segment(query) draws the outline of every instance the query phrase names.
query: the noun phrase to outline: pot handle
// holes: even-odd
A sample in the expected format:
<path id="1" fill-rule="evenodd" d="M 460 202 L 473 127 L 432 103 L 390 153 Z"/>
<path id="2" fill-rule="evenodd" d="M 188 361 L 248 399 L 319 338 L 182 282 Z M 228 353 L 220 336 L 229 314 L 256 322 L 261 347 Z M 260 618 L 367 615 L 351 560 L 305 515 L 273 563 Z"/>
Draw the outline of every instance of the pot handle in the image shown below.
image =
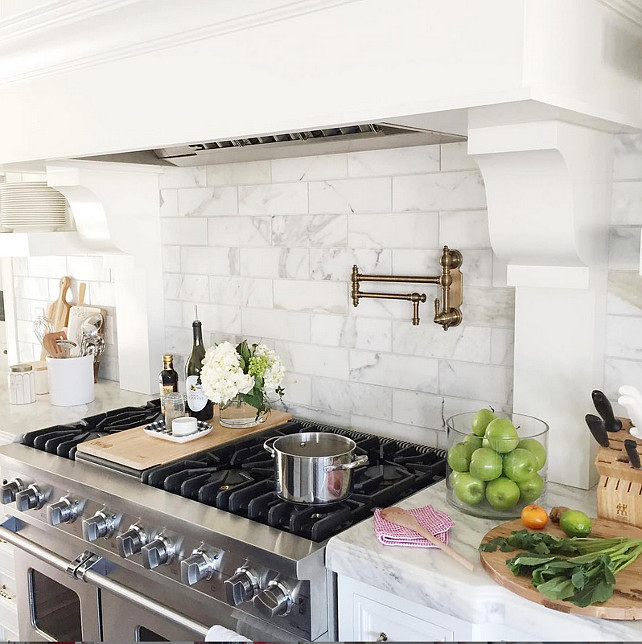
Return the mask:
<path id="1" fill-rule="evenodd" d="M 368 464 L 368 455 L 361 455 L 351 462 L 346 464 L 328 465 L 324 467 L 325 472 L 328 472 L 340 470 L 351 470 L 358 467 Z"/>
<path id="2" fill-rule="evenodd" d="M 263 446 L 266 451 L 269 452 L 272 457 L 274 457 L 275 451 L 272 445 L 268 443 L 272 443 L 279 438 L 281 437 L 279 436 L 274 436 L 265 440 Z"/>

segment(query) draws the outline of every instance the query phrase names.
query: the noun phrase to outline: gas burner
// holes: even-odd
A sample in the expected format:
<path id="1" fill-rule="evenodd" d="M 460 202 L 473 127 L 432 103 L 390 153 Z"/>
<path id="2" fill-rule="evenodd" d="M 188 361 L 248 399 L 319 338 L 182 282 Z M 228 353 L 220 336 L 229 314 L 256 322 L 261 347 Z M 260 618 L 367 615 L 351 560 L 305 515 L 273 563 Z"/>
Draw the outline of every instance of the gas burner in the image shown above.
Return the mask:
<path id="1" fill-rule="evenodd" d="M 404 478 L 410 475 L 407 469 L 401 467 L 393 464 L 380 464 L 367 468 L 363 475 L 364 477 L 370 479 L 377 479 L 381 481 L 381 484 L 386 486 L 391 485 Z"/>

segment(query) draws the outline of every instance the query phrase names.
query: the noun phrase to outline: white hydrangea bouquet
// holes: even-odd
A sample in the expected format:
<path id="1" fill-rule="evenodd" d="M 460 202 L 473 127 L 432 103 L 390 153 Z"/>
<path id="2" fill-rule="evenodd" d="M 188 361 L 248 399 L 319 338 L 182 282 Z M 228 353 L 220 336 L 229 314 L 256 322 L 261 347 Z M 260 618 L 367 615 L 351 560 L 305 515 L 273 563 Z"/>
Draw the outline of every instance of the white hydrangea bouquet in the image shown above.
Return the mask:
<path id="1" fill-rule="evenodd" d="M 234 402 L 240 406 L 243 402 L 256 409 L 256 417 L 271 410 L 268 392 L 274 392 L 281 398 L 285 392 L 282 386 L 285 370 L 278 355 L 264 344 L 249 344 L 245 340 L 236 346 L 226 341 L 215 345 L 207 349 L 200 376 L 203 391 L 211 401 L 219 405 L 222 410 Z"/>

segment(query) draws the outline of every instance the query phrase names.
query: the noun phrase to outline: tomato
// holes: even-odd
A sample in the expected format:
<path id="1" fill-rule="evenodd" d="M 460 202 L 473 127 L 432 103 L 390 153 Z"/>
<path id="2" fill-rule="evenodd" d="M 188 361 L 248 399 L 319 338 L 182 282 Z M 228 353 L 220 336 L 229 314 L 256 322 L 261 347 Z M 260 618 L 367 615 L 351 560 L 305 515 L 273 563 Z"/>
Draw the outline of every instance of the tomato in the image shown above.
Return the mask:
<path id="1" fill-rule="evenodd" d="M 546 525 L 549 519 L 548 514 L 544 508 L 539 505 L 529 505 L 524 507 L 521 513 L 521 518 L 524 525 L 528 528 L 536 530 L 543 529 Z"/>

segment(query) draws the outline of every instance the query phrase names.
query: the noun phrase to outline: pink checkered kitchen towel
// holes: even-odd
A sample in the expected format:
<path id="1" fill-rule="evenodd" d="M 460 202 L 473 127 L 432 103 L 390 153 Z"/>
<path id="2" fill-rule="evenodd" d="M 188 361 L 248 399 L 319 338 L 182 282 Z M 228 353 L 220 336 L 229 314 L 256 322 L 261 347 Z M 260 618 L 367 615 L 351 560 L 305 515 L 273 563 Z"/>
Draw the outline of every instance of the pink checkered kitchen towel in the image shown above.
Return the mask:
<path id="1" fill-rule="evenodd" d="M 420 548 L 437 548 L 433 544 L 413 531 L 388 521 L 381 516 L 381 510 L 376 508 L 374 515 L 375 532 L 379 541 L 384 545 Z M 429 505 L 419 508 L 408 510 L 422 526 L 444 543 L 448 545 L 448 530 L 455 525 L 448 515 L 435 509 Z"/>

